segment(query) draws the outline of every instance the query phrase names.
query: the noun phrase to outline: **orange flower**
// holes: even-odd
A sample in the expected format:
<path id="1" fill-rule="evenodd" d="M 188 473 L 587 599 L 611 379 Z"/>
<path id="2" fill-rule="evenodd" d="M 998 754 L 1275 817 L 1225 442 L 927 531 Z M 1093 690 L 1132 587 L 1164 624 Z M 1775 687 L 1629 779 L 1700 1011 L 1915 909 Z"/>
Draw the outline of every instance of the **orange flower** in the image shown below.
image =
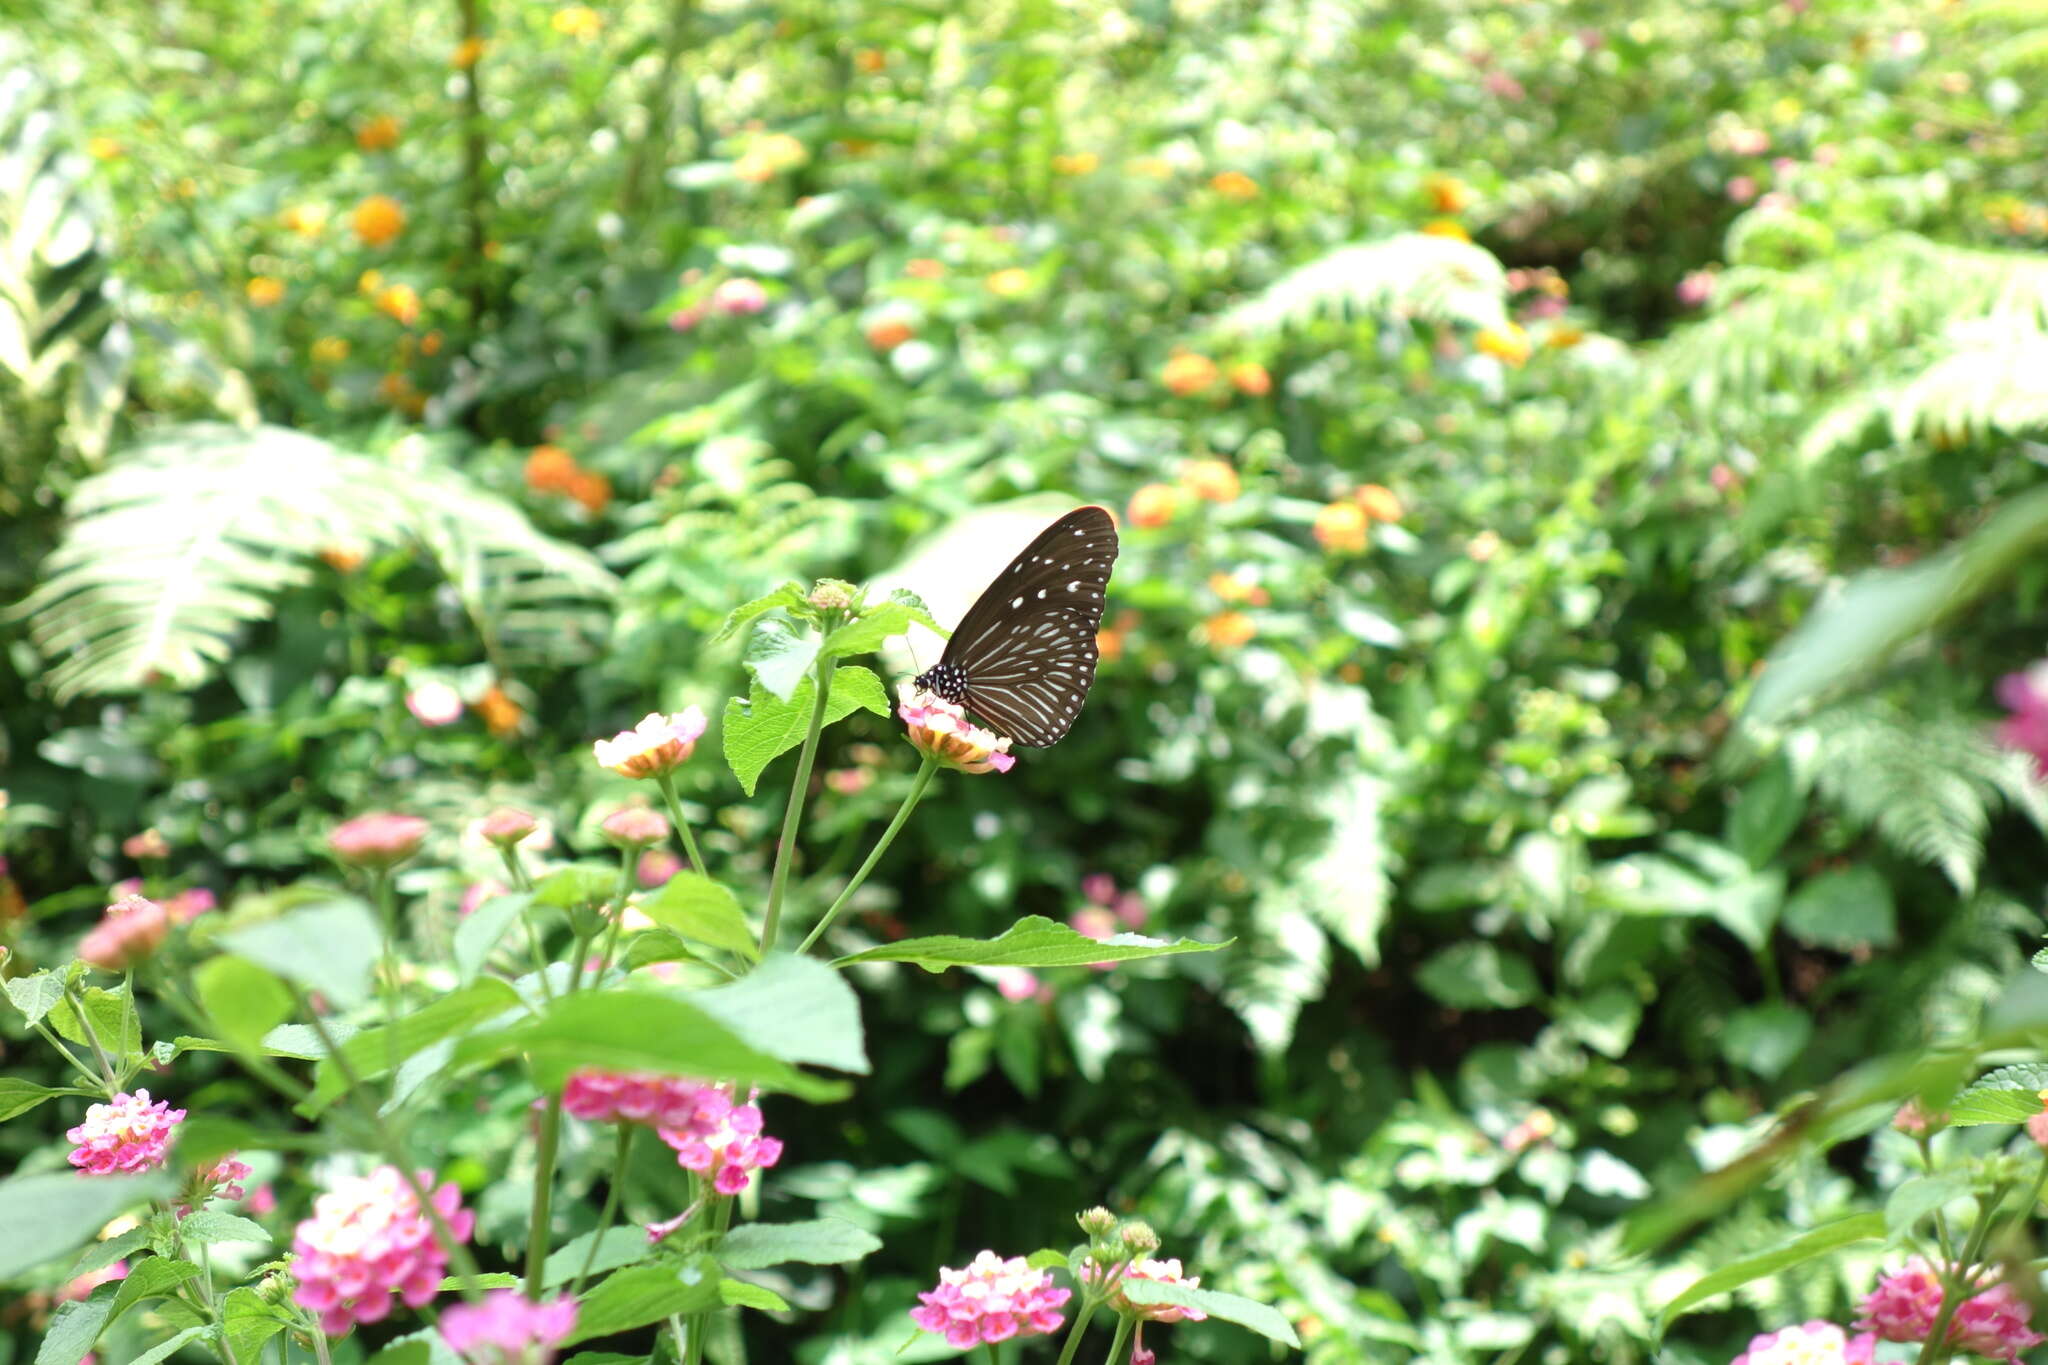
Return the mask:
<path id="1" fill-rule="evenodd" d="M 331 365 L 341 363 L 347 359 L 351 351 L 350 343 L 344 338 L 333 336 L 323 336 L 315 341 L 310 348 L 311 357 L 317 363 Z"/>
<path id="2" fill-rule="evenodd" d="M 476 703 L 476 710 L 493 736 L 504 738 L 517 732 L 525 715 L 523 709 L 498 684 L 494 683 Z"/>
<path id="3" fill-rule="evenodd" d="M 419 295 L 411 285 L 403 283 L 394 283 L 379 290 L 375 298 L 375 307 L 404 326 L 410 327 L 418 318 L 421 306 Z"/>
<path id="4" fill-rule="evenodd" d="M 1206 389 L 1218 379 L 1219 371 L 1213 360 L 1197 353 L 1182 351 L 1171 356 L 1162 369 L 1161 382 L 1174 395 L 1184 397 L 1191 396 Z"/>
<path id="5" fill-rule="evenodd" d="M 899 317 L 883 317 L 872 322 L 866 327 L 865 336 L 870 346 L 885 355 L 916 336 L 915 329 L 909 321 Z"/>
<path id="6" fill-rule="evenodd" d="M 352 215 L 352 226 L 358 238 L 368 246 L 381 247 L 395 239 L 405 226 L 406 216 L 403 206 L 396 200 L 384 194 L 373 194 L 363 199 L 355 208 Z"/>
<path id="7" fill-rule="evenodd" d="M 1085 152 L 1058 154 L 1051 159 L 1051 167 L 1055 173 L 1066 176 L 1083 176 L 1091 174 L 1099 168 L 1100 158 L 1095 152 Z"/>
<path id="8" fill-rule="evenodd" d="M 422 354 L 430 357 L 438 354 L 442 348 L 444 337 L 438 329 L 427 333 L 420 340 L 419 346 Z"/>
<path id="9" fill-rule="evenodd" d="M 1573 348 L 1583 341 L 1586 334 L 1581 328 L 1567 323 L 1560 323 L 1550 329 L 1545 338 L 1545 343 L 1549 348 L 1562 350 Z"/>
<path id="10" fill-rule="evenodd" d="M 917 279 L 926 280 L 934 280 L 942 278 L 946 273 L 946 266 L 939 260 L 928 258 L 915 258 L 906 263 L 905 274 Z"/>
<path id="11" fill-rule="evenodd" d="M 317 238 L 323 234 L 329 218 L 329 209 L 323 204 L 307 203 L 288 207 L 279 218 L 283 226 L 298 235 L 309 239 Z"/>
<path id="12" fill-rule="evenodd" d="M 1469 233 L 1462 224 L 1450 219 L 1438 219 L 1425 224 L 1421 230 L 1424 234 L 1469 243 L 1472 239 Z"/>
<path id="13" fill-rule="evenodd" d="M 1485 329 L 1480 332 L 1475 341 L 1476 348 L 1482 353 L 1496 357 L 1511 367 L 1519 368 L 1528 361 L 1532 348 L 1526 331 L 1519 324 L 1509 323 L 1502 329 Z"/>
<path id="14" fill-rule="evenodd" d="M 1262 587 L 1235 573 L 1227 573 L 1219 571 L 1209 577 L 1208 586 L 1222 601 L 1233 604 L 1246 603 L 1257 606 L 1270 605 L 1270 594 Z"/>
<path id="15" fill-rule="evenodd" d="M 458 69 L 466 70 L 472 68 L 482 56 L 487 46 L 486 40 L 480 36 L 471 36 L 460 42 L 450 55 L 450 65 Z"/>
<path id="16" fill-rule="evenodd" d="M 1469 206 L 1473 197 L 1472 192 L 1466 184 L 1455 177 L 1442 174 L 1431 174 L 1423 180 L 1424 193 L 1434 211 L 1443 214 L 1458 214 Z"/>
<path id="17" fill-rule="evenodd" d="M 1200 499 L 1220 503 L 1226 503 L 1236 500 L 1242 490 L 1238 473 L 1225 461 L 1214 459 L 1190 461 L 1181 471 L 1180 482 L 1182 487 Z"/>
<path id="18" fill-rule="evenodd" d="M 1257 362 L 1245 361 L 1231 365 L 1228 372 L 1229 381 L 1240 392 L 1251 397 L 1264 397 L 1272 391 L 1272 379 L 1268 371 Z"/>
<path id="19" fill-rule="evenodd" d="M 567 492 L 580 470 L 573 456 L 566 449 L 550 444 L 534 446 L 527 458 L 524 469 L 524 477 L 529 488 L 539 492 Z"/>
<path id="20" fill-rule="evenodd" d="M 866 74 L 876 74 L 883 70 L 887 63 L 887 54 L 877 48 L 861 48 L 854 55 L 854 62 L 857 69 Z"/>
<path id="21" fill-rule="evenodd" d="M 987 276 L 984 282 L 987 289 L 1000 298 L 1018 298 L 1032 291 L 1033 281 L 1030 272 L 1020 267 L 1010 267 L 993 272 Z"/>
<path id="22" fill-rule="evenodd" d="M 380 114 L 370 118 L 358 126 L 354 137 L 361 151 L 373 153 L 388 150 L 396 146 L 400 139 L 401 123 L 394 115 Z"/>
<path id="23" fill-rule="evenodd" d="M 249 280 L 245 287 L 245 295 L 252 306 L 258 308 L 268 308 L 282 301 L 286 293 L 286 287 L 283 281 L 271 276 L 256 276 Z"/>
<path id="24" fill-rule="evenodd" d="M 1171 521 L 1177 509 L 1180 494 L 1170 485 L 1159 483 L 1143 485 L 1133 494 L 1128 511 L 1128 519 L 1135 527 L 1159 527 Z"/>
<path id="25" fill-rule="evenodd" d="M 1366 484 L 1358 488 L 1353 495 L 1353 499 L 1363 511 L 1368 519 L 1389 522 L 1399 522 L 1404 514 L 1404 508 L 1398 497 L 1389 488 L 1376 484 Z"/>
<path id="26" fill-rule="evenodd" d="M 602 16 L 594 9 L 585 5 L 571 5 L 556 10 L 550 20 L 551 26 L 557 33 L 580 40 L 587 41 L 596 37 L 601 33 L 604 23 Z"/>
<path id="27" fill-rule="evenodd" d="M 425 400 L 408 375 L 402 372 L 394 371 L 384 375 L 379 383 L 377 392 L 379 399 L 410 416 L 418 417 L 424 410 Z"/>
<path id="28" fill-rule="evenodd" d="M 1258 185 L 1249 175 L 1237 170 L 1227 170 L 1216 174 L 1209 181 L 1210 189 L 1229 200 L 1246 201 L 1257 197 L 1260 191 Z"/>
<path id="29" fill-rule="evenodd" d="M 1369 544 L 1369 522 L 1365 512 L 1356 502 L 1332 502 L 1318 511 L 1314 524 L 1314 536 L 1324 549 L 1333 553 L 1362 553 Z"/>
<path id="30" fill-rule="evenodd" d="M 125 149 L 122 143 L 116 139 L 105 135 L 97 135 L 88 139 L 86 146 L 88 155 L 98 161 L 110 161 L 123 157 Z"/>
<path id="31" fill-rule="evenodd" d="M 1218 613 L 1205 621 L 1199 632 L 1205 642 L 1217 649 L 1235 649 L 1249 642 L 1256 635 L 1256 624 L 1250 616 L 1240 611 L 1231 610 Z"/>
<path id="32" fill-rule="evenodd" d="M 359 543 L 329 545 L 318 552 L 321 559 L 338 572 L 346 574 L 358 569 L 366 558 L 366 550 Z"/>
<path id="33" fill-rule="evenodd" d="M 603 512 L 613 497 L 609 479 L 603 474 L 593 471 L 579 469 L 570 479 L 565 492 L 593 515 Z"/>
<path id="34" fill-rule="evenodd" d="M 1099 658 L 1103 662 L 1113 662 L 1122 658 L 1125 651 L 1125 632 L 1111 627 L 1097 631 L 1096 640 Z"/>

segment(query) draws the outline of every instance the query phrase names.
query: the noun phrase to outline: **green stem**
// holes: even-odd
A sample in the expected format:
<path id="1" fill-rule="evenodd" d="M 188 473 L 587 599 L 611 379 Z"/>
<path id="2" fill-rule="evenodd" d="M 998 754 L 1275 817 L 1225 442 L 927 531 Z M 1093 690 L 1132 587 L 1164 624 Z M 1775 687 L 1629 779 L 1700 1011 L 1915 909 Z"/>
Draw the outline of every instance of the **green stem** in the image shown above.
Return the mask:
<path id="1" fill-rule="evenodd" d="M 827 659 L 821 661 L 816 671 L 815 703 L 801 752 L 781 831 L 762 931 L 761 950 L 764 957 L 774 949 L 788 877 L 794 859 L 795 843 L 829 698 L 833 664 Z"/>
<path id="2" fill-rule="evenodd" d="M 331 1365 L 331 1358 L 326 1344 L 325 1333 L 316 1325 L 311 1334 L 314 1351 L 318 1365 Z"/>
<path id="3" fill-rule="evenodd" d="M 1105 1359 L 1105 1365 L 1117 1365 L 1128 1358 L 1129 1344 L 1137 1319 L 1131 1316 L 1121 1316 L 1109 1354 Z"/>
<path id="4" fill-rule="evenodd" d="M 824 914 L 797 950 L 799 955 L 807 952 L 829 927 L 837 915 L 871 873 L 923 796 L 939 765 L 938 758 L 927 754 L 904 801 L 878 841 L 849 883 Z"/>
<path id="5" fill-rule="evenodd" d="M 1977 1263 L 2010 1184 L 2002 1183 L 1992 1191 L 1973 1228 L 1961 1261 L 1944 1267 L 1942 1301 L 1936 1317 L 1915 1360 L 1917 1365 L 1937 1365 L 1953 1357 L 1953 1344 L 1947 1340 L 1952 1319 L 1961 1305 L 1973 1292 L 1967 1281 L 1969 1269 Z M 2042 1177 L 2038 1175 L 2034 1187 L 2034 1198 L 2038 1198 Z M 2044 1154 L 2043 1175 L 2048 1177 L 2048 1154 Z"/>
<path id="6" fill-rule="evenodd" d="M 552 1188 L 559 1145 L 562 1105 L 561 1095 L 557 1093 L 549 1097 L 541 1127 L 531 1210 L 525 1274 L 527 1298 L 538 1303 L 542 1290 L 542 1280 L 549 1240 Z"/>
<path id="7" fill-rule="evenodd" d="M 308 1098 L 310 1090 L 266 1058 L 256 1053 L 238 1051 L 235 1055 L 238 1063 L 251 1074 L 285 1095 L 296 1105 Z M 159 975 L 156 981 L 158 998 L 165 1002 L 199 1034 L 205 1035 L 211 1028 L 204 1014 L 186 999 L 167 976 Z"/>
<path id="8" fill-rule="evenodd" d="M 539 930 L 527 910 L 521 910 L 520 917 L 523 923 L 536 976 L 544 999 L 552 1001 L 554 994 L 547 970 L 548 964 Z M 501 858 L 515 891 L 526 892 L 531 890 L 531 880 L 513 845 L 500 845 Z"/>
<path id="9" fill-rule="evenodd" d="M 102 1072 L 102 1077 L 110 1097 L 120 1089 L 120 1082 L 85 1009 L 81 998 L 73 985 L 67 984 L 63 987 L 64 999 L 70 1004 L 82 1032 Z"/>
<path id="10" fill-rule="evenodd" d="M 36 1020 L 33 1026 L 70 1065 L 84 1078 L 97 1088 L 103 1088 L 110 1099 L 115 1091 L 106 1088 L 105 1077 L 95 1072 L 78 1059 L 54 1032 L 40 1020 Z"/>
<path id="11" fill-rule="evenodd" d="M 396 943 L 396 911 L 390 868 L 380 867 L 373 871 L 373 895 L 382 932 L 380 982 L 386 1037 L 387 1067 L 391 1097 L 396 1098 L 400 1058 L 397 1024 L 403 1008 Z"/>
<path id="12" fill-rule="evenodd" d="M 989 1365 L 1000 1365 L 1000 1360 L 994 1342 L 984 1342 L 985 1349 L 988 1359 Z"/>
<path id="13" fill-rule="evenodd" d="M 703 876 L 708 874 L 688 822 L 684 816 L 673 782 L 673 775 L 664 773 L 656 779 L 657 783 L 665 802 L 671 822 L 678 834 L 693 872 Z"/>
<path id="14" fill-rule="evenodd" d="M 1099 1300 L 1087 1297 L 1079 1311 L 1058 1359 L 1057 1365 L 1069 1365 L 1076 1353 L 1087 1324 L 1099 1305 Z"/>
<path id="15" fill-rule="evenodd" d="M 624 913 L 631 891 L 640 850 L 633 848 L 621 848 L 620 879 L 609 912 L 610 922 L 606 931 L 603 948 L 591 983 L 594 987 L 601 982 L 611 963 L 621 931 Z"/>
<path id="16" fill-rule="evenodd" d="M 606 1200 L 586 1258 L 568 1292 L 572 1298 L 577 1296 L 591 1271 L 603 1240 L 613 1225 L 620 1204 L 632 1145 L 638 1125 L 619 1122 Z"/>
<path id="17" fill-rule="evenodd" d="M 511 880 L 511 885 L 515 891 L 526 891 L 531 889 L 531 880 L 522 862 L 519 858 L 515 846 L 509 845 L 500 845 L 501 859 Z"/>

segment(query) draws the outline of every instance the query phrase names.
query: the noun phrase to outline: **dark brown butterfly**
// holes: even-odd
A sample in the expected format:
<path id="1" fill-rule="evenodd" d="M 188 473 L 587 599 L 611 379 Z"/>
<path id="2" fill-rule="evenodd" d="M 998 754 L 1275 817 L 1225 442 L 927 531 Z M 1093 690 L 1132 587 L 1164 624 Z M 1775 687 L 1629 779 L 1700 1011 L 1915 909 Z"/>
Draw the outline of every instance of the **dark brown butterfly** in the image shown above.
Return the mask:
<path id="1" fill-rule="evenodd" d="M 1029 745 L 1047 747 L 1065 736 L 1084 704 L 1099 660 L 1096 638 L 1104 608 L 1105 591 L 1119 547 L 1112 514 L 1098 506 L 1086 506 L 1065 514 L 1035 538 L 983 592 L 951 636 L 939 663 L 913 680 L 915 686 L 963 706 L 997 732 Z"/>

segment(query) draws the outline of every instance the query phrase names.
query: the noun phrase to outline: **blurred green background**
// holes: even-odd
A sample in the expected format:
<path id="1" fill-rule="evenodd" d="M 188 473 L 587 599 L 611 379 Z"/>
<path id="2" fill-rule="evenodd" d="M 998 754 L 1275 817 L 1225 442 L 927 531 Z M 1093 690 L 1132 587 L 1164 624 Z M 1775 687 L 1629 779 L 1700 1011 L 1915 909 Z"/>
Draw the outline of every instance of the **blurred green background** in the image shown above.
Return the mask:
<path id="1" fill-rule="evenodd" d="M 587 746 L 655 707 L 719 709 L 743 677 L 717 622 L 789 576 L 909 585 L 951 619 L 1002 555 L 1077 500 L 1115 508 L 1124 528 L 1094 695 L 1071 737 L 999 779 L 945 778 L 836 934 L 843 950 L 904 933 L 994 934 L 1022 913 L 1238 942 L 1230 951 L 1028 980 L 881 969 L 859 978 L 878 1074 L 851 1103 L 769 1113 L 789 1147 L 763 1205 L 854 1218 L 888 1242 L 864 1267 L 785 1285 L 803 1315 L 753 1341 L 755 1360 L 885 1362 L 933 1265 L 1070 1239 L 1067 1210 L 1100 1201 L 1151 1218 L 1204 1281 L 1280 1304 L 1317 1363 L 1648 1360 L 1655 1313 L 1704 1269 L 1881 1197 L 1902 1167 L 1884 1132 L 1793 1164 L 1692 1238 L 1626 1257 L 1621 1220 L 1753 1142 L 1779 1107 L 1871 1053 L 1969 1033 L 2039 941 L 2048 796 L 2028 759 L 1993 742 L 1996 680 L 2047 652 L 2048 17 L 2038 3 L 1066 0 L 901 3 L 111 2 L 15 6 L 0 58 L 0 764 L 10 799 L 0 929 L 16 969 L 63 956 L 134 863 L 121 841 L 153 825 L 173 846 L 156 885 L 248 897 L 320 867 L 319 840 L 340 815 L 392 805 L 432 818 L 439 842 L 410 879 L 432 943 L 494 861 L 459 832 L 497 802 L 543 810 L 573 847 L 621 793 Z M 860 715 L 828 734 L 795 921 L 822 910 L 916 770 L 894 724 Z M 1665 1360 L 1724 1361 L 1757 1328 L 1845 1310 L 1847 1271 L 1817 1262 L 1680 1323 Z M 524 1229 L 517 1103 L 488 1092 L 445 1133 L 490 1245 Z M 765 884 L 781 786 L 744 799 L 708 744 L 682 776 L 715 872 Z M 1265 1360 L 1262 1341 L 1178 1327 L 1175 1359 Z M 190 1096 L 229 1112 L 254 1094 L 195 1056 Z M 55 1140 L 16 1123 L 0 1131 L 8 1163 Z M 419 717 L 430 684 L 461 696 L 450 724 Z M 576 1148 L 571 1181 L 596 1181 L 603 1153 Z"/>

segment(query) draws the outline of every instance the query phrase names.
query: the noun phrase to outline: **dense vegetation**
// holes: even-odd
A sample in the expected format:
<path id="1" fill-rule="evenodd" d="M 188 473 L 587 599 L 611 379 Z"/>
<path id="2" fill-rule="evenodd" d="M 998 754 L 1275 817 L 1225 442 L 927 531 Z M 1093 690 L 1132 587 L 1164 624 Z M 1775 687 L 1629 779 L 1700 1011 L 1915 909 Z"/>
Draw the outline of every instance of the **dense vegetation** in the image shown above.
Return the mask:
<path id="1" fill-rule="evenodd" d="M 60 1229 L 10 1256 L 1 1362 L 164 1359 L 254 1359 L 214 1294 L 264 1281 L 320 1191 L 401 1151 L 461 1191 L 482 1273 L 523 1273 L 538 1210 L 550 1244 L 683 1210 L 695 1178 L 651 1140 L 620 1163 L 602 1126 L 529 1114 L 573 1061 L 657 1069 L 676 1039 L 492 1030 L 533 949 L 575 982 L 615 889 L 603 820 L 634 801 L 681 817 L 735 918 L 684 895 L 667 844 L 623 855 L 646 889 L 598 1001 L 672 1004 L 751 967 L 765 912 L 789 949 L 834 905 L 923 771 L 892 698 L 986 581 L 1053 515 L 1094 501 L 1122 522 L 1094 692 L 1071 736 L 997 776 L 944 772 L 819 941 L 843 972 L 784 962 L 784 1016 L 717 1080 L 756 1082 L 783 1156 L 739 1200 L 743 1218 L 851 1223 L 869 1253 L 718 1264 L 750 1287 L 629 1323 L 587 1359 L 881 1365 L 940 1266 L 1069 1246 L 1089 1205 L 1145 1220 L 1203 1285 L 1277 1308 L 1266 1336 L 1215 1320 L 1143 1338 L 1175 1359 L 1315 1361 L 1725 1362 L 1760 1330 L 1857 1316 L 1863 1295 L 1912 1251 L 2027 1267 L 2037 1146 L 2016 1125 L 2041 1108 L 2048 675 L 2008 680 L 2047 653 L 2048 31 L 2020 0 L 1003 4 L 268 5 L 115 3 L 28 13 L 0 50 L 0 940 L 5 945 L 0 1222 Z M 265 1241 L 220 1235 L 200 1277 L 133 1294 L 60 1342 L 49 1297 L 95 1258 L 78 1246 L 128 1207 L 66 1163 L 89 1098 L 39 1029 L 91 1062 L 93 1017 L 135 1045 L 111 1066 L 187 1111 L 175 1166 L 239 1152 Z M 386 1123 L 281 1104 L 265 1078 L 345 1088 L 305 1006 L 369 1027 L 392 1005 L 347 945 L 380 905 L 400 907 L 384 987 L 420 1018 Z M 1022 918 L 1223 948 L 1030 969 L 890 945 L 998 937 Z M 591 741 L 695 705 L 711 727 L 664 794 L 594 763 Z M 110 902 L 131 890 L 187 912 L 133 973 L 66 968 Z M 394 872 L 335 866 L 329 834 L 379 809 L 425 819 L 425 846 Z M 500 806 L 540 815 L 532 900 L 475 823 Z M 332 1344 L 356 1362 L 426 1321 L 405 1308 Z M 795 754 L 816 683 L 838 668 L 843 716 Z M 164 1213 L 132 1242 L 170 1265 L 193 1253 Z M 1889 1126 L 1907 1098 L 1956 1126 Z M 809 822 L 779 840 L 794 779 Z"/>

